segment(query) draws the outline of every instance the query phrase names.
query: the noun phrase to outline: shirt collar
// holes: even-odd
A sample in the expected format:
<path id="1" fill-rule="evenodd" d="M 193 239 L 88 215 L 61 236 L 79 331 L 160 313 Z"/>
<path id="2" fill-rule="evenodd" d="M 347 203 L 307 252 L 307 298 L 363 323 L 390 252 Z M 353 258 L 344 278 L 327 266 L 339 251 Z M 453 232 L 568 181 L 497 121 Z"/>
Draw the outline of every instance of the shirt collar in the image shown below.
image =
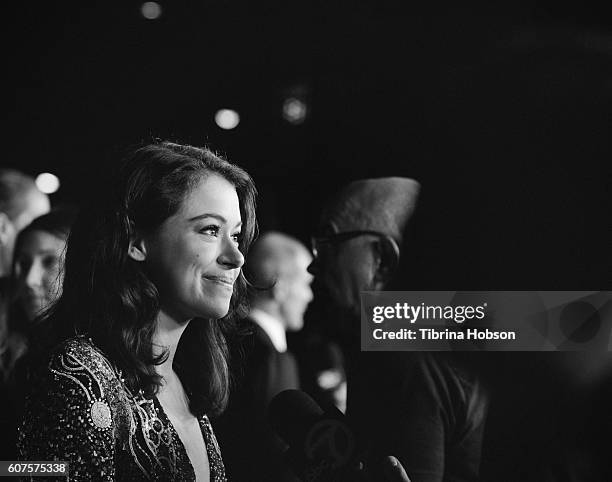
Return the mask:
<path id="1" fill-rule="evenodd" d="M 250 316 L 253 320 L 266 334 L 270 339 L 273 345 L 278 352 L 283 353 L 287 351 L 286 333 L 281 321 L 260 309 L 254 308 L 250 311 Z"/>

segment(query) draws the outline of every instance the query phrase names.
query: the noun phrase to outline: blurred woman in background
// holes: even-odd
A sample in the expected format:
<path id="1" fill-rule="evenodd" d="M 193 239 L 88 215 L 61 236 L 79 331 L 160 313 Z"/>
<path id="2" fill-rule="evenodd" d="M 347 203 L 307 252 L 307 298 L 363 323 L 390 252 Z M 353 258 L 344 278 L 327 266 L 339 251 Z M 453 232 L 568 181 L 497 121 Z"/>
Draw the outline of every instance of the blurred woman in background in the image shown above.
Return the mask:
<path id="1" fill-rule="evenodd" d="M 15 244 L 13 271 L 10 280 L 11 301 L 7 311 L 6 334 L 3 338 L 0 348 L 0 382 L 4 388 L 2 398 L 2 408 L 0 416 L 0 448 L 3 455 L 15 454 L 15 422 L 17 409 L 20 405 L 20 391 L 16 385 L 15 367 L 20 359 L 26 354 L 29 340 L 32 334 L 37 316 L 55 301 L 61 291 L 65 245 L 75 214 L 74 210 L 67 208 L 61 208 L 39 217 L 20 232 Z"/>
<path id="2" fill-rule="evenodd" d="M 63 268 L 66 243 L 72 225 L 77 213 L 71 208 L 63 208 L 54 210 L 36 219 L 20 233 L 16 245 L 14 263 L 14 281 L 16 297 L 16 302 L 24 317 L 26 322 L 30 324 L 49 306 L 58 298 L 61 293 L 63 278 Z"/>
<path id="3" fill-rule="evenodd" d="M 62 288 L 64 254 L 66 243 L 76 212 L 68 208 L 61 208 L 37 218 L 20 233 L 16 241 L 13 271 L 11 282 L 12 300 L 8 318 L 8 334 L 6 348 L 2 353 L 2 360 L 0 366 L 4 380 L 9 378 L 17 360 L 22 357 L 27 348 L 27 340 L 31 333 L 32 327 L 37 317 L 58 298 Z"/>

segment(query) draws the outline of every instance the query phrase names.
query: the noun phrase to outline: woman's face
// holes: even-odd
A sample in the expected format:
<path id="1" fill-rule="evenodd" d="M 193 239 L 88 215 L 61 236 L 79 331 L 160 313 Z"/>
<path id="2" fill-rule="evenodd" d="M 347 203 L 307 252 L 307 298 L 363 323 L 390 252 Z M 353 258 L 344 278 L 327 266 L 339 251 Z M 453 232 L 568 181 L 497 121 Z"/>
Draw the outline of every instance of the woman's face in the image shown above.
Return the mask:
<path id="1" fill-rule="evenodd" d="M 33 320 L 39 313 L 57 299 L 61 293 L 63 278 L 64 251 L 66 240 L 45 231 L 30 231 L 22 238 L 15 254 L 15 276 L 17 283 L 17 300 L 23 309 L 29 322 Z"/>
<path id="2" fill-rule="evenodd" d="M 222 318 L 228 312 L 234 285 L 245 259 L 238 248 L 242 223 L 237 192 L 232 184 L 218 175 L 211 174 L 199 183 L 186 197 L 177 213 L 170 217 L 152 234 L 143 238 L 145 270 L 159 291 L 162 311 L 179 323 L 195 317 L 214 319 Z"/>

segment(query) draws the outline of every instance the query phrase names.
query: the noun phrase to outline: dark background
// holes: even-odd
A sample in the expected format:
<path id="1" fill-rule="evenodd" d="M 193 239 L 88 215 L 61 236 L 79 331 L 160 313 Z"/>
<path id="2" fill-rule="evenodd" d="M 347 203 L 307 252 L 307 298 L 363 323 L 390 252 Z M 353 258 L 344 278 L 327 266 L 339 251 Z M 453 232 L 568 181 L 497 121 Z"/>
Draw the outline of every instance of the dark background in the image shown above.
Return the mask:
<path id="1" fill-rule="evenodd" d="M 197 145 L 208 144 L 251 172 L 260 190 L 260 222 L 263 231 L 275 227 L 307 241 L 323 201 L 340 186 L 353 179 L 390 175 L 413 176 L 423 184 L 411 256 L 415 287 L 449 289 L 608 289 L 612 270 L 609 189 L 611 179 L 609 134 L 612 108 L 612 21 L 605 11 L 559 5 L 476 7 L 415 6 L 405 2 L 260 2 L 205 0 L 196 2 L 160 2 L 164 11 L 158 20 L 145 20 L 136 1 L 104 3 L 20 2 L 5 11 L 6 76 L 13 85 L 6 116 L 9 126 L 2 163 L 35 174 L 48 170 L 58 175 L 63 185 L 52 201 L 80 203 L 128 147 L 158 137 Z M 283 98 L 295 88 L 302 88 L 310 112 L 306 122 L 295 127 L 281 116 Z M 214 112 L 223 106 L 238 110 L 242 123 L 233 131 L 223 131 L 214 124 Z"/>
<path id="2" fill-rule="evenodd" d="M 403 253 L 403 275 L 408 289 L 596 290 L 611 289 L 611 219 L 612 17 L 606 9 L 590 10 L 581 2 L 563 7 L 552 1 L 537 7 L 514 2 L 494 7 L 452 7 L 374 0 L 355 2 L 262 2 L 203 0 L 196 2 L 160 2 L 164 12 L 158 20 L 145 20 L 140 13 L 141 2 L 88 3 L 54 2 L 15 2 L 4 9 L 5 78 L 9 81 L 2 163 L 34 174 L 49 171 L 58 175 L 63 185 L 51 200 L 80 205 L 91 192 L 104 187 L 104 178 L 128 147 L 156 138 L 212 147 L 251 172 L 260 191 L 260 229 L 281 229 L 307 242 L 323 202 L 342 185 L 357 178 L 393 175 L 414 177 L 422 183 L 422 193 L 411 227 L 410 248 Z M 497 403 L 491 411 L 482 472 L 501 473 L 504 480 L 526 480 L 507 476 L 521 464 L 529 473 L 546 450 L 571 464 L 583 452 L 602 462 L 609 459 L 609 389 L 586 387 L 603 362 L 590 354 L 510 354 L 503 356 L 477 359 L 497 384 Z M 304 124 L 289 125 L 280 114 L 284 98 L 296 89 L 302 91 L 310 112 Z M 238 110 L 242 121 L 235 130 L 223 131 L 214 124 L 214 113 L 223 106 Z M 585 446 L 566 452 L 578 438 Z"/>

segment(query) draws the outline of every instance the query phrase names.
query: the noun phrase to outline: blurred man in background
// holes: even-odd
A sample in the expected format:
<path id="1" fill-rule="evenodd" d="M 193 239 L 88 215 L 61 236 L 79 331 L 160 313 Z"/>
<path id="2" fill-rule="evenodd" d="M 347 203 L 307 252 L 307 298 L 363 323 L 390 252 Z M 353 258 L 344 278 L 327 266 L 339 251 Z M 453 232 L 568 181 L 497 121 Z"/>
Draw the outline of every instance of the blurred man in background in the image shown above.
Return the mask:
<path id="1" fill-rule="evenodd" d="M 391 289 L 407 289 L 405 280 L 410 274 L 399 269 L 400 252 L 405 249 L 406 228 L 414 210 L 420 185 L 412 179 L 392 177 L 358 181 L 347 186 L 324 208 L 317 235 L 312 239 L 315 259 L 309 269 L 327 290 L 334 303 L 344 314 L 338 321 L 343 324 L 344 342 L 347 353 L 348 387 L 347 414 L 362 444 L 369 448 L 372 467 L 386 455 L 396 456 L 412 479 L 421 482 L 476 480 L 478 475 L 486 405 L 486 400 L 479 380 L 470 369 L 445 354 L 409 352 L 360 352 L 360 326 L 361 292 Z"/>
<path id="2" fill-rule="evenodd" d="M 304 323 L 304 313 L 313 296 L 310 286 L 313 276 L 306 270 L 313 258 L 308 249 L 296 239 L 277 232 L 270 232 L 261 236 L 250 251 L 247 271 L 253 284 L 260 289 L 255 290 L 251 299 L 251 309 L 249 317 L 255 332 L 253 356 L 259 356 L 269 366 L 258 374 L 263 377 L 258 386 L 259 392 L 256 396 L 266 403 L 279 392 L 288 388 L 294 388 L 299 385 L 295 363 L 293 356 L 287 349 L 286 333 L 300 331 Z"/>
<path id="3" fill-rule="evenodd" d="M 249 317 L 246 322 L 252 333 L 246 344 L 244 359 L 244 373 L 238 383 L 238 391 L 231 397 L 229 409 L 220 422 L 218 429 L 228 472 L 232 480 L 293 480 L 293 476 L 285 466 L 282 457 L 283 446 L 268 426 L 267 419 L 268 404 L 275 395 L 286 389 L 297 389 L 300 385 L 297 365 L 294 356 L 287 348 L 287 332 L 302 330 L 305 311 L 313 296 L 310 286 L 313 277 L 306 270 L 313 258 L 308 249 L 296 239 L 278 232 L 268 232 L 261 236 L 250 251 L 246 268 L 247 276 L 254 286 Z"/>

